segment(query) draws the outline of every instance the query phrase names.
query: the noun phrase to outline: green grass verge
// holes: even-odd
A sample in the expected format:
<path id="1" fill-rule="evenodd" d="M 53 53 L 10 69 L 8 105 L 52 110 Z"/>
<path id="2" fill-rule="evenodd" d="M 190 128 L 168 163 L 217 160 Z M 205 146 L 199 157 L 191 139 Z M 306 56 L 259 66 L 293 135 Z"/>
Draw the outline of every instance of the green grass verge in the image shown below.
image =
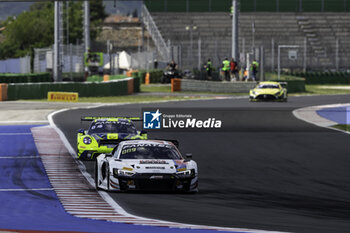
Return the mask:
<path id="1" fill-rule="evenodd" d="M 346 131 L 350 131 L 350 125 L 344 124 L 337 124 L 339 125 L 331 126 L 334 128 Z"/>
<path id="2" fill-rule="evenodd" d="M 171 91 L 171 87 L 170 85 L 162 84 L 151 84 L 149 85 L 141 84 L 140 91 L 141 89 L 141 92 L 149 93 L 152 92 L 166 93 L 170 93 Z"/>
<path id="3" fill-rule="evenodd" d="M 306 85 L 306 94 L 317 94 L 326 95 L 345 94 L 350 94 L 350 89 L 345 89 L 350 87 L 349 85 Z M 344 89 L 340 88 L 343 87 L 344 87 Z"/>

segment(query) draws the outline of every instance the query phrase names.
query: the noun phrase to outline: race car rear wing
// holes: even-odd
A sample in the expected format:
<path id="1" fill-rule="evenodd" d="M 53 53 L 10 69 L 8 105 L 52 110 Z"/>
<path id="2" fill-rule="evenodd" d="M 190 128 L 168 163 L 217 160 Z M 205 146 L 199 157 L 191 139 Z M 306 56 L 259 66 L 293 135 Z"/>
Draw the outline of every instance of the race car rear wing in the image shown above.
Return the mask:
<path id="1" fill-rule="evenodd" d="M 91 121 L 99 119 L 113 119 L 111 118 L 118 119 L 123 119 L 135 121 L 142 121 L 143 119 L 139 117 L 124 117 L 108 116 L 83 116 L 82 118 L 81 116 L 81 121 Z"/>
<path id="2" fill-rule="evenodd" d="M 288 83 L 286 82 L 279 82 L 280 84 L 283 88 L 287 88 L 288 87 Z"/>

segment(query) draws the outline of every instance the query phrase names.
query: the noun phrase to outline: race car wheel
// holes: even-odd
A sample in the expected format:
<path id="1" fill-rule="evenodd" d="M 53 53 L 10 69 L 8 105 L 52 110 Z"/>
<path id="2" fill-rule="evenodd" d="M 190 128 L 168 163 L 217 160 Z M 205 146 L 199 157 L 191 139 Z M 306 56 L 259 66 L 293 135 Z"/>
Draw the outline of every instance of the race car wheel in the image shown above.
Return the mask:
<path id="1" fill-rule="evenodd" d="M 98 190 L 100 190 L 98 183 L 98 164 L 96 160 L 95 165 L 95 188 Z"/>

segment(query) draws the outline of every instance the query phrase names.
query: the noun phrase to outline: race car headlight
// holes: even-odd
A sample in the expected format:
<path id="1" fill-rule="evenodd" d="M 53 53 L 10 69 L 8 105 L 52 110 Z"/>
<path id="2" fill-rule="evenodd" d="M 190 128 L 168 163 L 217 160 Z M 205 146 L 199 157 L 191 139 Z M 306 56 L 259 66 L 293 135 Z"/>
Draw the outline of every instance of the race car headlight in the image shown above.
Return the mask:
<path id="1" fill-rule="evenodd" d="M 275 94 L 277 96 L 278 96 L 282 93 L 280 91 Z"/>
<path id="2" fill-rule="evenodd" d="M 253 93 L 251 94 L 256 95 L 256 92 L 254 91 L 251 92 Z"/>
<path id="3" fill-rule="evenodd" d="M 179 176 L 184 177 L 191 176 L 192 172 L 192 170 L 184 170 L 186 171 L 177 172 L 176 174 Z"/>
<path id="4" fill-rule="evenodd" d="M 89 144 L 93 143 L 92 142 L 92 139 L 89 137 L 84 137 L 83 139 L 83 143 L 88 145 Z"/>
<path id="5" fill-rule="evenodd" d="M 121 170 L 114 168 L 113 170 L 113 174 L 115 177 L 122 176 L 132 176 L 136 173 L 129 171 Z"/>
<path id="6" fill-rule="evenodd" d="M 191 177 L 194 177 L 195 175 L 195 169 L 191 169 Z"/>

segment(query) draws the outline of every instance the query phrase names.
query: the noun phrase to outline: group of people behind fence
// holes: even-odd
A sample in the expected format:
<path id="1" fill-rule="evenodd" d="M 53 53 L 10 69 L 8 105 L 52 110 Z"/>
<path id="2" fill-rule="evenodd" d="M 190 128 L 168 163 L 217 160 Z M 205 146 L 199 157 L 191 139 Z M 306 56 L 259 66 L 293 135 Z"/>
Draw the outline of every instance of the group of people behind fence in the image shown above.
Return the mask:
<path id="1" fill-rule="evenodd" d="M 259 69 L 259 63 L 255 60 L 251 63 L 250 67 L 248 68 L 244 67 L 241 71 L 238 64 L 232 57 L 231 61 L 230 62 L 228 58 L 225 58 L 222 63 L 221 68 L 221 69 L 223 76 L 222 81 L 228 81 L 226 82 L 235 81 L 249 81 L 248 78 L 249 69 L 250 69 L 251 74 L 249 79 L 253 81 L 257 80 L 257 76 Z M 206 71 L 208 80 L 211 80 L 212 78 L 213 67 L 211 59 L 208 59 L 207 63 L 205 66 Z"/>

